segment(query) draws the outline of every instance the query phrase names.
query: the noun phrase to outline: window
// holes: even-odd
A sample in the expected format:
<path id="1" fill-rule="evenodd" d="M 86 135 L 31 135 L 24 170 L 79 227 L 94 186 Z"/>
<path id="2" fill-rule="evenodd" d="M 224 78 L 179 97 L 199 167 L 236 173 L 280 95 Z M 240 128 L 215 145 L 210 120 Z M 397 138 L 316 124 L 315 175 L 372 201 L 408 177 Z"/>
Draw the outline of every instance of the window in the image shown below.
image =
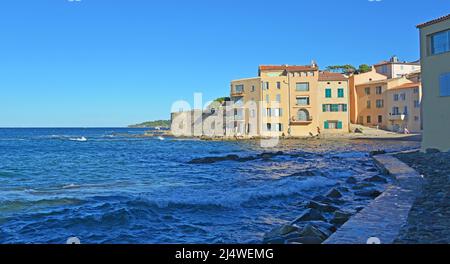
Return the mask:
<path id="1" fill-rule="evenodd" d="M 297 97 L 297 105 L 306 106 L 310 104 L 309 97 Z"/>
<path id="2" fill-rule="evenodd" d="M 419 121 L 419 117 L 418 116 L 414 116 L 414 121 Z"/>
<path id="3" fill-rule="evenodd" d="M 306 109 L 302 109 L 297 112 L 297 120 L 300 121 L 308 121 L 310 120 L 309 113 Z"/>
<path id="4" fill-rule="evenodd" d="M 332 104 L 331 107 L 331 112 L 338 112 L 339 110 L 339 105 L 337 104 Z"/>
<path id="5" fill-rule="evenodd" d="M 436 33 L 430 36 L 430 40 L 431 50 L 430 48 L 431 55 L 439 54 L 450 51 L 450 30 L 447 30 L 442 32 Z"/>
<path id="6" fill-rule="evenodd" d="M 448 72 L 440 75 L 440 96 L 450 96 L 450 72 Z"/>
<path id="7" fill-rule="evenodd" d="M 371 102 L 369 99 L 367 102 L 367 108 L 370 109 L 371 107 Z"/>
<path id="8" fill-rule="evenodd" d="M 392 115 L 399 115 L 400 113 L 399 112 L 399 108 L 397 107 L 393 107 L 392 110 Z"/>
<path id="9" fill-rule="evenodd" d="M 378 115 L 378 123 L 382 123 L 383 118 L 382 115 Z"/>
<path id="10" fill-rule="evenodd" d="M 420 106 L 420 101 L 419 100 L 415 100 L 414 102 L 414 106 L 415 108 L 419 108 Z"/>
<path id="11" fill-rule="evenodd" d="M 276 95 L 276 100 L 277 102 L 281 102 L 281 95 L 279 94 Z"/>
<path id="12" fill-rule="evenodd" d="M 277 82 L 277 83 L 276 86 L 277 84 L 277 89 L 281 89 L 281 82 Z"/>
<path id="13" fill-rule="evenodd" d="M 272 113 L 273 115 L 271 116 L 277 117 L 281 117 L 282 115 L 282 109 L 280 108 L 276 108 L 272 109 Z"/>
<path id="14" fill-rule="evenodd" d="M 384 100 L 380 99 L 376 100 L 376 107 L 379 108 L 383 108 L 384 104 Z"/>
<path id="15" fill-rule="evenodd" d="M 394 101 L 398 101 L 399 99 L 399 95 L 398 94 L 394 94 Z"/>
<path id="16" fill-rule="evenodd" d="M 371 123 L 371 116 L 367 116 L 367 123 Z"/>
<path id="17" fill-rule="evenodd" d="M 413 89 L 414 94 L 418 94 L 419 92 L 419 88 L 414 88 L 414 91 Z"/>
<path id="18" fill-rule="evenodd" d="M 296 91 L 309 91 L 309 83 L 296 83 Z"/>
<path id="19" fill-rule="evenodd" d="M 332 90 L 330 88 L 326 88 L 328 89 L 325 89 L 325 97 L 327 98 L 331 98 L 332 96 Z"/>
<path id="20" fill-rule="evenodd" d="M 266 95 L 266 102 L 269 103 L 270 103 L 270 96 L 268 95 Z"/>
<path id="21" fill-rule="evenodd" d="M 268 90 L 269 88 L 269 82 L 263 82 L 263 90 Z"/>
<path id="22" fill-rule="evenodd" d="M 406 95 L 407 94 L 404 93 L 400 94 L 400 97 L 402 101 L 405 101 L 406 99 Z"/>
<path id="23" fill-rule="evenodd" d="M 346 112 L 348 111 L 348 107 L 347 104 L 323 104 L 322 107 L 323 112 Z"/>
<path id="24" fill-rule="evenodd" d="M 376 89 L 376 94 L 380 95 L 381 93 L 382 95 L 382 87 L 381 86 L 377 86 Z"/>
<path id="25" fill-rule="evenodd" d="M 343 128 L 343 124 L 342 121 L 329 121 L 329 120 L 324 122 L 324 129 L 341 129 Z"/>
<path id="26" fill-rule="evenodd" d="M 388 71 L 387 65 L 382 65 L 381 70 L 380 69 L 381 73 L 382 73 L 386 74 Z"/>
<path id="27" fill-rule="evenodd" d="M 366 95 L 370 95 L 370 87 L 366 87 L 368 88 L 365 88 L 365 93 Z"/>
<path id="28" fill-rule="evenodd" d="M 406 106 L 404 106 L 404 109 L 403 114 L 407 115 L 408 113 L 408 107 Z"/>
<path id="29" fill-rule="evenodd" d="M 251 90 L 253 93 L 255 90 L 255 86 L 253 84 Z"/>
<path id="30" fill-rule="evenodd" d="M 342 88 L 338 88 L 338 98 L 343 98 L 344 96 L 344 89 Z"/>
<path id="31" fill-rule="evenodd" d="M 244 85 L 236 85 L 235 87 L 235 91 L 236 93 L 240 93 L 244 92 Z"/>

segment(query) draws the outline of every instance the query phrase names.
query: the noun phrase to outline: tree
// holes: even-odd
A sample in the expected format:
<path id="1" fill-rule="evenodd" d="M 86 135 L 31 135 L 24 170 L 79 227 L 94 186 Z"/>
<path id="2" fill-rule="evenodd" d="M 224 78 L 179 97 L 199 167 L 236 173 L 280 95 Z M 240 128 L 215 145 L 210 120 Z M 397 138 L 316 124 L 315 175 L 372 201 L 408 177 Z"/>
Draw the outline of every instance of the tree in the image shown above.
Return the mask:
<path id="1" fill-rule="evenodd" d="M 361 64 L 358 69 L 359 74 L 360 73 L 364 73 L 369 72 L 372 70 L 371 66 L 370 66 L 366 64 Z"/>
<path id="2" fill-rule="evenodd" d="M 328 71 L 342 73 L 346 74 L 355 72 L 356 70 L 357 69 L 353 66 L 349 64 L 345 64 L 347 65 L 334 65 L 326 67 L 327 72 Z"/>

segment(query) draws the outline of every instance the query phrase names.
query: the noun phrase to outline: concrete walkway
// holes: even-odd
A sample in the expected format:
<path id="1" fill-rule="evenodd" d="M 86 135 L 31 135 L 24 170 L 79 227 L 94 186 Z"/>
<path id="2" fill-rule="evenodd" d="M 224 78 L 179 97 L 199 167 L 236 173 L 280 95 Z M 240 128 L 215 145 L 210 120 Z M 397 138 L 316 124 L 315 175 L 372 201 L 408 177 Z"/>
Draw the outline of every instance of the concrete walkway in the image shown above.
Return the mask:
<path id="1" fill-rule="evenodd" d="M 423 183 L 423 179 L 419 173 L 391 155 L 386 154 L 375 156 L 374 158 L 378 166 L 384 170 L 396 179 L 395 183 L 387 187 L 384 193 L 378 197 L 364 209 L 354 216 L 348 221 L 336 232 L 325 241 L 324 244 L 366 244 L 369 238 L 374 237 L 378 238 L 382 244 L 392 244 L 397 237 L 401 229 L 407 222 L 409 212 L 416 198 L 420 194 Z"/>

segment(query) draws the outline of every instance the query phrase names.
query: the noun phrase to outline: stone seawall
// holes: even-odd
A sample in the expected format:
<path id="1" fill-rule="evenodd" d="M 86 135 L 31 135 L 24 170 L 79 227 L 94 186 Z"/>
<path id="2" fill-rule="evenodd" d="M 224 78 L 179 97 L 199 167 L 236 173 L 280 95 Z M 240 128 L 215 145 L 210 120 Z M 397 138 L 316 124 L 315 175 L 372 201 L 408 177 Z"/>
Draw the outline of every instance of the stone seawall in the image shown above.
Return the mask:
<path id="1" fill-rule="evenodd" d="M 423 183 L 423 179 L 420 174 L 396 158 L 388 154 L 384 154 L 373 157 L 377 165 L 396 179 L 394 183 L 388 186 L 385 191 L 365 208 L 354 216 L 326 240 L 323 244 L 366 244 L 371 237 L 376 237 L 383 244 L 390 244 L 394 242 L 398 235 L 401 229 L 407 222 L 409 212 L 415 200 L 421 192 Z"/>

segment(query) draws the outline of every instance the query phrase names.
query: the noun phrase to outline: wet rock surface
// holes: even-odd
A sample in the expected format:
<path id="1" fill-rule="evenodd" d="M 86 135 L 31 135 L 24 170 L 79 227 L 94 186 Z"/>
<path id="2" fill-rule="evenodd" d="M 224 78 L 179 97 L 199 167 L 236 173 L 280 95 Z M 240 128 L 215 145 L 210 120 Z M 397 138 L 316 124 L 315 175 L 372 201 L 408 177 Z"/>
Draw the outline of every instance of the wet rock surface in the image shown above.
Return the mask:
<path id="1" fill-rule="evenodd" d="M 264 236 L 263 243 L 270 244 L 318 244 L 322 243 L 353 216 L 363 209 L 367 204 L 381 194 L 387 184 L 392 180 L 377 170 L 374 164 L 367 159 L 363 164 L 366 168 L 360 175 L 347 177 L 339 183 L 322 194 L 314 196 L 308 201 L 299 204 L 303 210 L 299 210 L 299 216 L 294 220 L 288 224 L 274 228 Z M 321 176 L 314 170 L 296 173 L 290 176 Z"/>
<path id="2" fill-rule="evenodd" d="M 409 214 L 407 223 L 401 231 L 395 243 L 410 244 L 436 243 L 441 244 L 450 244 L 450 152 L 442 153 L 432 149 L 424 153 L 412 153 L 395 155 L 397 158 L 404 162 L 424 176 L 425 180 L 422 193 L 415 201 Z"/>

